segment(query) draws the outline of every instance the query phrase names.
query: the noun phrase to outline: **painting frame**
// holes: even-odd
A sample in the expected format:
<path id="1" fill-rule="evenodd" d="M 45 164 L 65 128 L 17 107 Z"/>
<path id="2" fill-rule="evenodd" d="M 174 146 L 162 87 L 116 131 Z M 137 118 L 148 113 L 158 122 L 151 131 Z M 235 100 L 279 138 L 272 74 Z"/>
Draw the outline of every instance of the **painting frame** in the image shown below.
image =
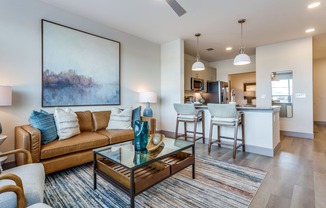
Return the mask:
<path id="1" fill-rule="evenodd" d="M 42 42 L 42 107 L 87 106 L 121 105 L 121 102 L 121 43 L 117 41 L 90 33 L 60 24 L 43 19 L 41 20 Z"/>

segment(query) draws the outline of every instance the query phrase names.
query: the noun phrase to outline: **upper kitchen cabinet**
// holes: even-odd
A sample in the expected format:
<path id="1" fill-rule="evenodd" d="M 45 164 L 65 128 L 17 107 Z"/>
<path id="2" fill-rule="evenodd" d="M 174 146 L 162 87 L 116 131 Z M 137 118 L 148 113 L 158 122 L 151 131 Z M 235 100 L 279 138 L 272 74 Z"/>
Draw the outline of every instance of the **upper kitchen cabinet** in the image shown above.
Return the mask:
<path id="1" fill-rule="evenodd" d="M 192 71 L 192 66 L 195 61 L 195 58 L 191 56 L 185 54 L 184 69 L 184 87 L 185 91 L 191 91 L 191 77 L 202 79 L 204 80 L 204 87 L 203 91 L 206 91 L 206 85 L 207 81 L 216 81 L 216 69 L 212 67 L 208 66 L 208 64 L 204 62 L 205 66 L 205 70 L 201 71 Z"/>

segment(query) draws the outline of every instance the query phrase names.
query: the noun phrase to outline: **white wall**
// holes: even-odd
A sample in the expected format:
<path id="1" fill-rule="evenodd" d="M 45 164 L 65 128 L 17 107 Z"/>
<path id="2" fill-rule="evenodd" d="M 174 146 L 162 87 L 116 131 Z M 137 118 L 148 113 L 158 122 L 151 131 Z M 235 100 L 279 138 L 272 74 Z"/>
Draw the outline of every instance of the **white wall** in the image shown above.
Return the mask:
<path id="1" fill-rule="evenodd" d="M 260 47 L 256 48 L 256 98 L 257 106 L 261 107 L 264 106 L 271 106 L 271 72 L 287 70 L 293 70 L 293 94 L 300 93 L 305 93 L 307 98 L 297 98 L 293 95 L 293 118 L 280 118 L 280 126 L 281 130 L 286 131 L 307 134 L 313 136 L 313 96 L 312 91 L 313 87 L 312 72 L 312 38 L 303 38 L 305 39 L 294 40 Z"/>
<path id="2" fill-rule="evenodd" d="M 42 55 L 41 48 L 41 18 L 45 19 L 101 36 L 121 42 L 121 105 L 126 107 L 129 106 L 138 106 L 138 92 L 143 91 L 156 91 L 160 97 L 160 45 L 144 40 L 91 21 L 82 17 L 71 14 L 35 0 L 24 1 L 18 0 L 0 1 L 0 25 L 1 29 L 0 38 L 1 43 L 0 52 L 0 85 L 8 85 L 13 87 L 13 105 L 9 107 L 0 107 L 0 120 L 3 126 L 3 134 L 8 135 L 8 139 L 1 145 L 1 151 L 6 151 L 14 149 L 14 126 L 26 124 L 32 111 L 41 109 L 41 70 L 42 72 L 41 59 Z M 113 106 L 88 106 L 86 107 L 73 107 L 74 111 L 83 110 L 100 110 L 113 108 Z M 160 103 L 151 105 L 154 112 L 154 116 L 160 120 Z M 46 108 L 47 111 L 53 112 L 53 108 Z M 160 129 L 159 122 L 158 129 Z"/>
<path id="3" fill-rule="evenodd" d="M 184 91 L 184 41 L 180 39 L 167 43 L 161 45 L 161 123 L 161 130 L 170 131 L 175 132 L 176 113 L 173 106 L 173 103 L 183 103 Z"/>
<path id="4" fill-rule="evenodd" d="M 247 65 L 239 66 L 237 66 L 233 65 L 233 60 L 235 59 L 222 60 L 224 61 L 210 62 L 209 64 L 210 66 L 216 68 L 217 72 L 217 80 L 224 81 L 229 81 L 228 79 L 228 75 L 231 74 L 235 74 L 249 72 L 255 72 L 256 70 L 256 57 L 254 56 L 250 56 L 251 60 L 251 63 Z"/>
<path id="5" fill-rule="evenodd" d="M 325 80 L 326 76 L 326 59 L 319 59 L 313 61 L 313 82 L 314 112 L 314 121 L 325 122 L 326 122 L 326 84 Z"/>

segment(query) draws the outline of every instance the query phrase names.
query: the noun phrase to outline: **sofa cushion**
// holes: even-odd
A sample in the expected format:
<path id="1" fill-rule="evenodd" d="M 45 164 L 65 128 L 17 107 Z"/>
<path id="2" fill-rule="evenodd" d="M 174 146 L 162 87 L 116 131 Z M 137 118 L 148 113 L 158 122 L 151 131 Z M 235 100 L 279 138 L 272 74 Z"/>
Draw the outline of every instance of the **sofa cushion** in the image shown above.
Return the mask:
<path id="1" fill-rule="evenodd" d="M 128 141 L 132 140 L 134 137 L 134 131 L 132 130 L 101 130 L 97 133 L 107 136 L 110 140 L 110 144 L 113 144 Z"/>
<path id="2" fill-rule="evenodd" d="M 131 130 L 132 129 L 131 125 L 132 109 L 133 108 L 127 108 L 123 110 L 118 108 L 112 108 L 110 118 L 107 129 L 111 130 L 114 129 L 127 129 Z"/>
<path id="3" fill-rule="evenodd" d="M 79 125 L 77 116 L 75 112 L 74 112 L 69 108 L 63 109 L 59 108 L 55 108 L 54 117 L 56 125 L 58 136 L 59 136 L 59 140 L 61 140 L 69 138 L 80 133 Z"/>
<path id="4" fill-rule="evenodd" d="M 93 127 L 93 123 L 92 114 L 90 111 L 86 111 L 84 112 L 76 112 L 78 120 L 79 126 L 81 132 L 88 131 L 94 131 Z"/>
<path id="5" fill-rule="evenodd" d="M 72 137 L 66 140 L 56 140 L 48 144 L 44 145 L 42 145 L 41 150 L 41 159 L 44 159 L 51 158 L 59 156 L 76 152 L 80 151 L 87 150 L 99 147 L 104 146 L 109 144 L 109 140 L 108 137 L 102 134 L 99 134 L 95 132 L 83 132 L 78 135 Z"/>
<path id="6" fill-rule="evenodd" d="M 57 131 L 53 115 L 50 114 L 43 110 L 39 111 L 41 112 L 33 111 L 32 114 L 30 116 L 29 121 L 31 125 L 35 128 L 39 129 L 41 133 L 41 142 L 42 144 L 46 144 L 53 141 L 54 140 L 58 137 L 57 132 Z"/>
<path id="7" fill-rule="evenodd" d="M 94 131 L 102 130 L 107 128 L 110 117 L 111 111 L 98 111 L 96 112 L 92 112 L 93 121 L 94 125 Z"/>

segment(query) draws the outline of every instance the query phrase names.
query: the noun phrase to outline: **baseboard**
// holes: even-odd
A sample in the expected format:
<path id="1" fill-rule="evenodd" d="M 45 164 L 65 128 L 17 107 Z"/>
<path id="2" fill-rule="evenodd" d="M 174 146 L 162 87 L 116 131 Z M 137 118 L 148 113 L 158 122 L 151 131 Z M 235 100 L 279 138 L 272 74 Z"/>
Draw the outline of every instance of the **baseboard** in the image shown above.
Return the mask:
<path id="1" fill-rule="evenodd" d="M 280 148 L 280 143 L 273 149 L 275 150 L 271 149 L 262 147 L 259 147 L 251 145 L 245 145 L 246 147 L 246 152 L 248 152 L 262 155 L 272 157 L 274 156 L 276 151 Z M 175 134 L 174 132 L 167 131 L 161 130 L 156 132 L 163 134 L 167 137 L 174 138 Z M 233 149 L 232 148 L 234 147 L 226 145 L 222 147 Z M 205 138 L 206 143 L 207 145 L 208 139 L 208 138 Z M 212 145 L 216 145 L 215 143 Z M 201 140 L 200 141 L 201 143 Z"/>
<path id="2" fill-rule="evenodd" d="M 326 121 L 314 121 L 314 124 L 317 125 L 321 125 L 326 126 Z"/>
<path id="3" fill-rule="evenodd" d="M 314 134 L 306 133 L 297 132 L 285 131 L 280 131 L 282 135 L 292 137 L 304 138 L 309 139 L 314 139 Z"/>
<path id="4" fill-rule="evenodd" d="M 271 157 L 273 157 L 275 153 L 275 148 L 274 150 L 272 149 L 261 147 L 256 146 L 252 145 L 245 145 L 246 151 L 247 152 L 253 153 L 266 156 Z"/>
<path id="5" fill-rule="evenodd" d="M 279 142 L 276 147 L 275 147 L 273 151 L 275 157 L 275 155 L 280 149 L 281 147 L 281 142 Z"/>

